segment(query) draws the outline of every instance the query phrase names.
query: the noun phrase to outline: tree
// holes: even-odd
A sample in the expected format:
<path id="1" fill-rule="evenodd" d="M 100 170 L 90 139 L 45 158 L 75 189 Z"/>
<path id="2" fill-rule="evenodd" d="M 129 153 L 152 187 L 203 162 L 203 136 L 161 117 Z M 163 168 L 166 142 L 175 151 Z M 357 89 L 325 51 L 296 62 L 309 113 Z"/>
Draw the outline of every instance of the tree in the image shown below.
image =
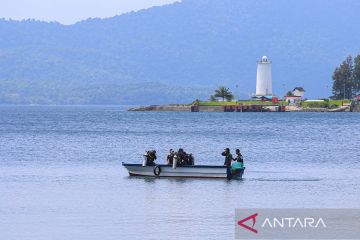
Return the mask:
<path id="1" fill-rule="evenodd" d="M 215 102 L 217 101 L 216 97 L 213 95 L 210 96 L 210 101 Z"/>
<path id="2" fill-rule="evenodd" d="M 349 99 L 353 97 L 354 96 L 353 92 L 354 88 L 353 73 L 354 69 L 352 56 L 350 54 L 346 59 L 340 66 L 336 68 L 332 77 L 334 81 L 333 84 L 332 90 L 334 95 L 333 98 L 338 99 L 346 98 Z"/>
<path id="3" fill-rule="evenodd" d="M 354 91 L 354 95 L 356 95 L 360 94 L 360 54 L 356 56 L 354 60 L 354 69 L 353 73 Z"/>
<path id="4" fill-rule="evenodd" d="M 293 92 L 292 91 L 288 91 L 286 94 L 286 96 L 293 96 Z"/>
<path id="5" fill-rule="evenodd" d="M 234 96 L 230 91 L 230 95 L 226 96 L 225 99 L 230 102 L 231 101 L 235 98 Z"/>
<path id="6" fill-rule="evenodd" d="M 232 93 L 229 89 L 230 88 L 228 88 L 224 86 L 221 86 L 216 90 L 215 91 L 214 97 L 218 97 L 222 98 L 222 101 L 225 101 L 225 99 L 228 101 L 230 101 L 234 99 L 234 95 Z"/>

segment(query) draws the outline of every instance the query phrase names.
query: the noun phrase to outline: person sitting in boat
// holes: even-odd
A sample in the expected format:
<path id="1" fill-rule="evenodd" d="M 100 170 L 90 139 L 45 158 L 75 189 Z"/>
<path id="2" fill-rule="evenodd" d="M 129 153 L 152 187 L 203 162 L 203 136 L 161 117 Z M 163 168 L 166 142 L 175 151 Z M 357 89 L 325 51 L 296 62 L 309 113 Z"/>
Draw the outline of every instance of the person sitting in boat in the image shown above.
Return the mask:
<path id="1" fill-rule="evenodd" d="M 194 158 L 192 154 L 188 154 L 187 159 L 188 160 L 187 164 L 190 165 L 194 165 Z"/>
<path id="2" fill-rule="evenodd" d="M 243 159 L 243 157 L 239 149 L 236 149 L 236 155 L 235 162 L 232 163 L 231 168 L 232 175 L 234 176 L 241 172 L 244 168 Z"/>
<path id="3" fill-rule="evenodd" d="M 150 150 L 152 151 L 147 151 L 146 156 L 147 160 L 147 164 L 145 165 L 155 165 L 155 161 L 157 158 L 156 154 L 156 150 Z"/>
<path id="4" fill-rule="evenodd" d="M 172 148 L 171 150 L 170 148 L 169 153 L 169 155 L 167 157 L 167 163 L 168 165 L 172 165 L 174 160 L 175 153 Z"/>
<path id="5" fill-rule="evenodd" d="M 176 163 L 180 166 L 185 165 L 194 165 L 194 158 L 192 154 L 187 154 L 181 147 L 176 154 L 178 163 Z"/>
<path id="6" fill-rule="evenodd" d="M 185 154 L 184 158 L 182 162 L 182 165 L 194 165 L 194 156 L 193 158 L 192 154 Z"/>
<path id="7" fill-rule="evenodd" d="M 178 161 L 178 165 L 186 165 L 186 155 L 187 155 L 185 151 L 181 148 L 180 148 L 177 153 Z"/>

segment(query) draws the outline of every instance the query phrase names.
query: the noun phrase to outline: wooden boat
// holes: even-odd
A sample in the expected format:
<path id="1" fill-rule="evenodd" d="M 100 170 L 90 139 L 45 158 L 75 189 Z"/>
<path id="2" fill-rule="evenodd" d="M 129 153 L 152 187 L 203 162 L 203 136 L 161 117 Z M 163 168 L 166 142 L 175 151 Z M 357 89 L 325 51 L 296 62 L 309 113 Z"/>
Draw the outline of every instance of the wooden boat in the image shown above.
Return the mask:
<path id="1" fill-rule="evenodd" d="M 172 165 L 158 164 L 159 165 L 143 166 L 142 164 L 138 164 L 122 163 L 122 164 L 128 171 L 130 176 L 160 177 L 167 177 L 190 178 L 228 178 L 227 171 L 227 166 L 202 165 L 191 165 L 177 166 L 175 169 Z M 243 169 L 233 176 L 229 176 L 229 178 L 234 179 L 241 179 L 244 172 L 244 169 Z"/>

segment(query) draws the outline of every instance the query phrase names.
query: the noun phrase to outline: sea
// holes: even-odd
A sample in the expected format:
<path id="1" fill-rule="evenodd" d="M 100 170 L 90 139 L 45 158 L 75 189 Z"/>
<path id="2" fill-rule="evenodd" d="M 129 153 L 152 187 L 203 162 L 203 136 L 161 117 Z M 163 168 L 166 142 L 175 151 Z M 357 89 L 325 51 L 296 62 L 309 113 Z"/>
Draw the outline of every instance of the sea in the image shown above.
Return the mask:
<path id="1" fill-rule="evenodd" d="M 242 208 L 360 208 L 360 113 L 196 113 L 174 112 L 127 112 L 127 106 L 0 106 L 0 240 L 68 240 L 171 239 L 234 239 L 235 209 Z M 238 147 L 243 154 L 246 168 L 243 181 L 193 179 L 173 179 L 130 177 L 121 163 L 141 163 L 144 151 L 155 149 L 158 155 L 157 163 L 164 163 L 169 149 L 181 148 L 194 155 L 196 164 L 222 165 L 224 160 L 221 153 L 228 146 L 233 154 Z"/>

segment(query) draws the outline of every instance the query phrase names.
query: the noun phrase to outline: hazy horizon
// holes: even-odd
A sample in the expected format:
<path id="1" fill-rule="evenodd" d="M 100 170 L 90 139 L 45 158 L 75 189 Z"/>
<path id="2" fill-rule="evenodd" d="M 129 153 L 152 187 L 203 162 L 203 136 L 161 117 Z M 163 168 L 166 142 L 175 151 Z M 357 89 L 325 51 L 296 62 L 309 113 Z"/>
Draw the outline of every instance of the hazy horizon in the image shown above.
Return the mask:
<path id="1" fill-rule="evenodd" d="M 146 9 L 151 7 L 164 5 L 181 1 L 179 0 L 127 0 L 117 1 L 113 0 L 93 1 L 90 2 L 85 0 L 64 0 L 60 1 L 56 0 L 45 1 L 41 0 L 18 0 L 8 1 L 0 0 L 1 7 L 0 10 L 0 18 L 4 18 L 8 20 L 22 20 L 33 19 L 47 22 L 51 22 L 55 21 L 65 25 L 70 25 L 89 18 L 107 18 L 126 13 Z"/>

